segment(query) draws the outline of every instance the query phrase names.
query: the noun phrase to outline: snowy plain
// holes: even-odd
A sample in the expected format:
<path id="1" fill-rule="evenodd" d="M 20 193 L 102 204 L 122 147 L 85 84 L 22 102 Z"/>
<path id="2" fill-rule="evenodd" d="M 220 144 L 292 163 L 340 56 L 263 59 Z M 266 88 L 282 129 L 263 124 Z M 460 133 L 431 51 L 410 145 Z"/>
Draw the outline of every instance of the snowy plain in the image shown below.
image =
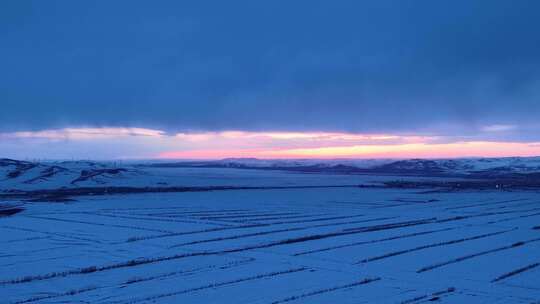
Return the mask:
<path id="1" fill-rule="evenodd" d="M 390 303 L 540 303 L 540 193 L 536 191 L 428 191 L 416 189 L 360 188 L 358 184 L 376 184 L 395 176 L 307 173 L 229 168 L 146 168 L 130 167 L 119 172 L 98 170 L 117 168 L 108 164 L 87 164 L 75 162 L 63 164 L 57 173 L 46 177 L 51 164 L 40 164 L 31 168 L 23 164 L 0 166 L 0 193 L 15 189 L 52 189 L 64 187 L 107 186 L 255 186 L 284 188 L 79 196 L 68 202 L 33 202 L 23 199 L 0 199 L 0 203 L 22 206 L 25 211 L 0 218 L 0 303 Z M 24 168 L 23 172 L 7 177 L 15 168 Z M 322 186 L 311 188 L 285 188 L 289 186 Z"/>

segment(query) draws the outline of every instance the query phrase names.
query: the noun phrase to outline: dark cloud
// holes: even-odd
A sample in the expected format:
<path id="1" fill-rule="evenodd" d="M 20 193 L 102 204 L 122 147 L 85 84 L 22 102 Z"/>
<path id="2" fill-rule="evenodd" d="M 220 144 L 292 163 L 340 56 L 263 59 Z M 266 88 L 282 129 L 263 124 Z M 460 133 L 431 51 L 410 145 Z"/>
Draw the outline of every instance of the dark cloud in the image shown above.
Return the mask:
<path id="1" fill-rule="evenodd" d="M 440 133 L 472 133 L 487 125 L 500 124 L 531 128 L 540 115 L 540 17 L 540 2 L 532 0 L 512 1 L 501 0 L 407 1 L 162 1 L 150 3 L 146 1 L 22 1 L 5 1 L 0 4 L 0 106 L 0 130 L 38 129 L 71 126 L 132 126 L 158 128 L 169 130 L 321 130 Z"/>

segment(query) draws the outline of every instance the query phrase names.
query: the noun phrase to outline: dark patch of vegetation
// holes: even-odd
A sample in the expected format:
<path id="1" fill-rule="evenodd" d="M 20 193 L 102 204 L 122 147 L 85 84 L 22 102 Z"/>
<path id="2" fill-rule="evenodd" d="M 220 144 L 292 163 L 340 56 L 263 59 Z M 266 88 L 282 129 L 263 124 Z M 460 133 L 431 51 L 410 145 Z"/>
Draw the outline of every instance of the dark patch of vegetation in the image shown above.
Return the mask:
<path id="1" fill-rule="evenodd" d="M 57 174 L 61 172 L 67 171 L 67 169 L 62 167 L 53 165 L 41 171 L 39 176 L 35 177 L 24 182 L 28 184 L 41 180 L 45 180 L 52 177 Z"/>
<path id="2" fill-rule="evenodd" d="M 0 158 L 0 167 L 4 167 L 12 165 L 16 165 L 15 166 L 21 163 L 23 163 L 24 162 L 12 159 L 4 158 Z"/>
<path id="3" fill-rule="evenodd" d="M 7 178 L 12 179 L 16 178 L 20 176 L 27 171 L 37 167 L 37 164 L 32 163 L 20 162 L 16 165 L 16 168 L 8 173 L 7 176 Z"/>
<path id="4" fill-rule="evenodd" d="M 77 200 L 70 198 L 66 196 L 60 195 L 51 194 L 49 195 L 45 195 L 34 198 L 27 200 L 29 202 L 57 202 L 62 203 L 73 202 Z"/>
<path id="5" fill-rule="evenodd" d="M 36 198 L 50 196 L 64 197 L 83 196 L 101 195 L 124 194 L 153 193 L 166 193 L 189 192 L 225 191 L 228 190 L 265 190 L 288 189 L 306 189 L 329 188 L 355 188 L 359 185 L 322 185 L 320 186 L 252 186 L 242 186 L 238 187 L 234 186 L 217 186 L 173 187 L 130 187 L 126 186 L 96 187 L 86 187 L 68 188 L 50 189 L 23 191 L 25 190 L 7 190 L 0 194 L 0 198 Z"/>
<path id="6" fill-rule="evenodd" d="M 388 188 L 405 189 L 438 189 L 442 191 L 452 191 L 475 190 L 498 190 L 502 191 L 521 190 L 536 190 L 540 189 L 540 178 L 515 178 L 513 179 L 496 179 L 474 180 L 448 181 L 393 181 L 383 182 L 384 186 Z"/>
<path id="7" fill-rule="evenodd" d="M 11 216 L 18 213 L 23 211 L 24 209 L 25 208 L 17 207 L 12 207 L 14 208 L 10 208 L 0 209 L 0 217 L 4 217 Z"/>
<path id="8" fill-rule="evenodd" d="M 127 171 L 127 169 L 119 168 L 112 168 L 110 169 L 98 169 L 86 170 L 82 170 L 79 177 L 72 181 L 71 184 L 76 184 L 74 183 L 85 181 L 95 177 L 106 175 L 117 175 L 119 174 Z"/>

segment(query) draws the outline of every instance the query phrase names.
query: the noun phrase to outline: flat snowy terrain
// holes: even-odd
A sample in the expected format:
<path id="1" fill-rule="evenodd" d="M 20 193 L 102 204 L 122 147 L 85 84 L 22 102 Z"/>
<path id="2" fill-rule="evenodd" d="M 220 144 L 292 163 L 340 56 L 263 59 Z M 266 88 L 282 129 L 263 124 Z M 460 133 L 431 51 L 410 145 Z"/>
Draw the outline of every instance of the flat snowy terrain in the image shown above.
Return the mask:
<path id="1" fill-rule="evenodd" d="M 99 186 L 256 186 L 262 188 L 207 191 L 77 196 L 66 202 L 31 201 L 24 198 L 0 198 L 0 204 L 25 209 L 0 218 L 0 303 L 389 303 L 540 303 L 540 195 L 538 191 L 471 190 L 455 192 L 354 186 L 360 184 L 374 184 L 394 177 L 384 176 L 308 173 L 250 169 L 218 168 L 130 168 L 114 171 L 117 166 L 76 163 L 30 165 L 25 163 L 8 164 L 6 160 L 0 175 L 0 194 L 14 191 Z M 306 188 L 286 188 L 291 186 L 325 186 Z"/>

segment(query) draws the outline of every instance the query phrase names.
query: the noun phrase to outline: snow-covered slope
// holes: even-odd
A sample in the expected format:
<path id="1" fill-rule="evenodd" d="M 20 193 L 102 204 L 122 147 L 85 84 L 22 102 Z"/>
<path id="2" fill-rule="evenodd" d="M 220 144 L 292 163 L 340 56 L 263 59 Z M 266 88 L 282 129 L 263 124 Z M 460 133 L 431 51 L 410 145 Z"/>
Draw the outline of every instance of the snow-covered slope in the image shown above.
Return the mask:
<path id="1" fill-rule="evenodd" d="M 134 168 L 118 168 L 114 164 L 83 161 L 57 162 L 32 162 L 7 159 L 0 159 L 0 190 L 11 189 L 34 189 L 89 186 L 116 184 L 120 180 L 133 179 L 142 173 Z"/>

